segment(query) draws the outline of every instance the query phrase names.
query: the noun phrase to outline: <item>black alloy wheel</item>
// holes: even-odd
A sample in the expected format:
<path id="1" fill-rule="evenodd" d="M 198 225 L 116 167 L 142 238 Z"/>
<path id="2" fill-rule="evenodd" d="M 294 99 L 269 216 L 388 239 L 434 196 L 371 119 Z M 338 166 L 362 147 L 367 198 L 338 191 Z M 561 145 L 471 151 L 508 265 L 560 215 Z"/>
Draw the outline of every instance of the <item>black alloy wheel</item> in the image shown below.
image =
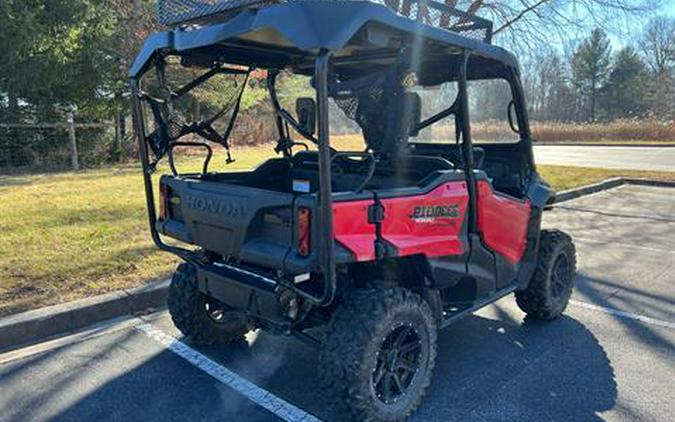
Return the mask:
<path id="1" fill-rule="evenodd" d="M 421 339 L 414 327 L 406 324 L 398 327 L 385 338 L 378 352 L 376 364 L 372 376 L 372 385 L 376 395 L 384 404 L 391 404 L 406 394 L 414 378 L 419 370 L 420 362 L 424 360 Z"/>
<path id="2" fill-rule="evenodd" d="M 554 297 L 559 298 L 562 296 L 570 284 L 570 269 L 569 260 L 566 254 L 562 253 L 556 258 L 553 267 L 551 277 L 552 293 Z"/>

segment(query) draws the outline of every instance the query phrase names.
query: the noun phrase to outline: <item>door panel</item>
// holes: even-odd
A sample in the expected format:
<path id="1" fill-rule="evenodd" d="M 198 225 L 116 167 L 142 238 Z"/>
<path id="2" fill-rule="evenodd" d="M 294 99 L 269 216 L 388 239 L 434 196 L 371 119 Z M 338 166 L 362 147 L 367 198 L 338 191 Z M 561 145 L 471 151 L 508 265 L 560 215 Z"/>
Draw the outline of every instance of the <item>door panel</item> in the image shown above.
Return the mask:
<path id="1" fill-rule="evenodd" d="M 485 180 L 479 180 L 477 204 L 478 211 L 477 220 L 478 227 L 483 243 L 492 250 L 505 258 L 509 263 L 514 264 L 518 263 L 522 257 L 527 244 L 526 237 L 527 227 L 530 216 L 531 206 L 528 200 L 522 201 L 494 191 L 490 183 Z"/>

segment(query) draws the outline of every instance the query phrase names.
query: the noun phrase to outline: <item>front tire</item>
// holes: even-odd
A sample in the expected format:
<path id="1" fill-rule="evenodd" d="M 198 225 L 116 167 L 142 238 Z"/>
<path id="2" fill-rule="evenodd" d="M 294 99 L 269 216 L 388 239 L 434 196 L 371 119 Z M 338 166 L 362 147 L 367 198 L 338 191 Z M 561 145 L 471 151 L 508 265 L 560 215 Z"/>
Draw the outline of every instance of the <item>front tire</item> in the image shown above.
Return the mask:
<path id="1" fill-rule="evenodd" d="M 560 316 L 566 308 L 572 293 L 576 271 L 576 256 L 574 244 L 570 236 L 558 230 L 543 230 L 541 235 L 537 266 L 528 287 L 524 290 L 516 292 L 516 301 L 519 307 L 531 317 L 542 320 L 551 320 Z"/>
<path id="2" fill-rule="evenodd" d="M 179 265 L 172 279 L 169 290 L 168 303 L 169 312 L 176 327 L 195 344 L 226 344 L 243 337 L 251 328 L 246 316 L 229 308 L 220 302 L 201 293 L 198 289 L 195 266 L 184 263 Z"/>
<path id="3" fill-rule="evenodd" d="M 322 385 L 328 396 L 328 401 L 334 413 L 342 420 L 375 421 L 397 421 L 406 419 L 419 405 L 430 382 L 436 355 L 437 326 L 427 303 L 418 295 L 406 289 L 392 288 L 358 291 L 335 311 L 328 328 L 328 333 L 319 356 L 319 374 Z"/>

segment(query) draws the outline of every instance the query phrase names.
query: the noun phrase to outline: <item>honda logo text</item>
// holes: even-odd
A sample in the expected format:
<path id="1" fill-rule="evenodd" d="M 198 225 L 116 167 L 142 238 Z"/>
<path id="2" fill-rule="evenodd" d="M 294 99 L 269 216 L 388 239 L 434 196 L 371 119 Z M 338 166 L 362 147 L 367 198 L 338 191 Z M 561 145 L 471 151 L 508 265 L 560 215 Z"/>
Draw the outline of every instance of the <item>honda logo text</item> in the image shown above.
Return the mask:
<path id="1" fill-rule="evenodd" d="M 220 200 L 203 198 L 192 196 L 188 196 L 185 203 L 186 207 L 196 211 L 218 214 L 233 218 L 237 218 L 244 217 L 245 213 L 245 208 L 241 205 L 235 204 Z"/>

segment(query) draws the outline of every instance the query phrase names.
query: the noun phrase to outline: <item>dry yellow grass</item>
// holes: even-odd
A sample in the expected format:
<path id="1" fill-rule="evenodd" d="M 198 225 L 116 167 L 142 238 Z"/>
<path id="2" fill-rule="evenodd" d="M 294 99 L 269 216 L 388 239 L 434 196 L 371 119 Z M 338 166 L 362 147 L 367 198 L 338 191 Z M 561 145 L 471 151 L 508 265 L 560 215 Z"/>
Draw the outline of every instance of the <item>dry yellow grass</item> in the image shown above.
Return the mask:
<path id="1" fill-rule="evenodd" d="M 532 122 L 532 128 L 533 138 L 540 142 L 624 142 L 634 143 L 639 142 L 657 143 L 662 142 L 675 142 L 675 122 L 644 119 L 624 119 L 610 122 L 596 123 Z M 475 139 L 483 141 L 494 141 L 513 138 L 514 134 L 508 130 L 504 122 L 486 121 L 472 124 L 472 134 Z"/>
<path id="2" fill-rule="evenodd" d="M 626 119 L 609 122 L 594 123 L 531 122 L 532 137 L 538 142 L 554 143 L 558 142 L 585 143 L 603 143 L 658 144 L 675 143 L 675 121 L 663 121 L 644 119 Z M 507 123 L 503 121 L 490 120 L 481 122 L 472 122 L 471 129 L 473 141 L 478 143 L 487 142 L 500 142 L 517 141 L 520 136 L 510 130 Z M 455 136 L 455 128 L 451 122 L 442 122 L 422 131 L 420 139 L 427 141 L 454 142 Z"/>

